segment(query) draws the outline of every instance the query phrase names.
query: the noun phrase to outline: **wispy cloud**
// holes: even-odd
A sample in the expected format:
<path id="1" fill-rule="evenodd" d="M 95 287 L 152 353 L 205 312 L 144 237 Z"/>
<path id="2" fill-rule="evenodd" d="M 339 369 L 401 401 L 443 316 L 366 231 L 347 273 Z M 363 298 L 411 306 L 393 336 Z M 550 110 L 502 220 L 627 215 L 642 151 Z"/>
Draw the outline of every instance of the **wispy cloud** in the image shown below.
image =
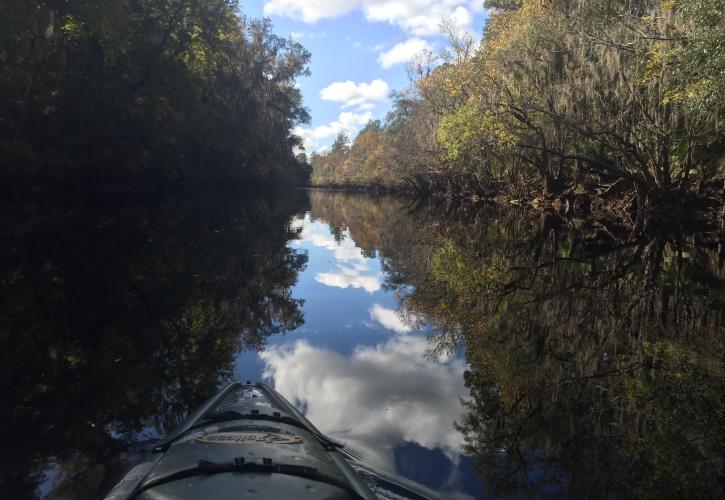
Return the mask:
<path id="1" fill-rule="evenodd" d="M 298 40 L 303 39 L 319 39 L 328 37 L 326 32 L 302 31 L 294 31 L 290 33 L 291 37 Z"/>

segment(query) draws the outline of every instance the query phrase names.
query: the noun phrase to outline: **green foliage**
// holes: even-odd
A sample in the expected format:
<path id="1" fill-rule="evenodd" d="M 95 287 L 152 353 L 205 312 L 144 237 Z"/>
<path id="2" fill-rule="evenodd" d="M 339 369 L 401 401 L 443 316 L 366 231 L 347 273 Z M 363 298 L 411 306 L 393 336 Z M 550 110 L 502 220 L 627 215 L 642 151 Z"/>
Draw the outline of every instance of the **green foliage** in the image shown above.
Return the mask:
<path id="1" fill-rule="evenodd" d="M 380 120 L 370 120 L 363 128 L 359 133 L 358 136 L 369 133 L 382 133 L 383 129 L 382 124 Z"/>
<path id="2" fill-rule="evenodd" d="M 270 180 L 298 183 L 305 174 L 294 160 L 293 149 L 301 142 L 289 132 L 295 125 L 309 119 L 294 78 L 306 74 L 310 54 L 298 43 L 275 36 L 268 20 L 251 20 L 240 14 L 236 0 L 146 0 L 142 1 L 72 0 L 66 2 L 10 1 L 3 4 L 0 46 L 0 147 L 5 177 L 44 183 L 75 178 L 91 182 L 145 182 L 163 179 L 189 185 L 230 181 L 242 183 Z"/>
<path id="3" fill-rule="evenodd" d="M 350 143 L 349 138 L 345 132 L 339 132 L 335 140 L 330 148 L 330 154 L 336 154 L 343 153 L 349 149 Z"/>
<path id="4" fill-rule="evenodd" d="M 483 128 L 484 120 L 478 108 L 472 105 L 464 105 L 449 114 L 444 115 L 439 122 L 438 131 L 438 139 L 449 160 L 456 163 L 461 162 L 461 168 L 465 168 L 473 162 L 480 164 L 483 160 L 485 143 L 481 140 L 485 137 Z"/>
<path id="5" fill-rule="evenodd" d="M 675 51 L 671 65 L 678 73 L 679 85 L 669 93 L 669 97 L 686 103 L 701 113 L 711 112 L 725 107 L 725 0 L 689 0 L 675 2 L 674 8 L 684 20 L 682 34 L 685 43 Z"/>

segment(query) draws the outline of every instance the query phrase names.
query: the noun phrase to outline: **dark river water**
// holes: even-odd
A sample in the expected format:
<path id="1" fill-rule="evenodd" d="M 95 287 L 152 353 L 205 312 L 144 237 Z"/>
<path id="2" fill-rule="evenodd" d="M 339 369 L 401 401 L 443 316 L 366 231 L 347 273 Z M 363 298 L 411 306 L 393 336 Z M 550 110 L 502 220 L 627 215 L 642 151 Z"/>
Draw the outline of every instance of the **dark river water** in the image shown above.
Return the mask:
<path id="1" fill-rule="evenodd" d="M 417 203 L 401 198 L 302 190 L 274 194 L 173 199 L 153 204 L 109 199 L 83 203 L 4 203 L 0 231 L 0 498 L 96 498 L 103 495 L 148 447 L 223 384 L 231 380 L 266 380 L 301 410 L 321 431 L 357 450 L 365 459 L 441 492 L 442 498 L 531 497 L 610 498 L 718 498 L 725 493 L 725 394 L 723 252 L 715 233 L 651 225 L 634 236 L 627 227 L 601 221 L 567 220 L 524 212 Z"/>

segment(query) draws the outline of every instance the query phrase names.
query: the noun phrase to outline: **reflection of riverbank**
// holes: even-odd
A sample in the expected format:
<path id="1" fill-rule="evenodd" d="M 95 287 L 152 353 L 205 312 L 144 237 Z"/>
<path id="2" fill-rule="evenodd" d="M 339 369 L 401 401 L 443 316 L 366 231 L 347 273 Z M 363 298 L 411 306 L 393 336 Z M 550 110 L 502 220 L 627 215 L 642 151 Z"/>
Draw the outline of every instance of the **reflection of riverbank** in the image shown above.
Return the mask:
<path id="1" fill-rule="evenodd" d="M 537 218 L 522 210 L 486 211 L 463 206 L 413 205 L 401 198 L 301 190 L 302 199 L 268 197 L 255 200 L 176 200 L 158 207 L 85 208 L 57 214 L 53 208 L 24 207 L 24 217 L 7 210 L 1 257 L 0 350 L 4 396 L 0 427 L 13 430 L 0 454 L 3 497 L 29 496 L 46 477 L 43 487 L 87 497 L 87 471 L 108 479 L 136 449 L 133 444 L 146 426 L 161 433 L 233 373 L 251 381 L 266 372 L 285 396 L 301 405 L 315 425 L 405 476 L 446 492 L 481 496 L 482 488 L 505 495 L 618 496 L 665 496 L 668 491 L 695 498 L 722 491 L 723 423 L 723 284 L 717 234 L 649 230 L 639 239 L 590 221 L 565 220 L 550 214 Z M 358 273 L 345 285 L 319 277 L 341 274 L 341 267 Z M 363 287 L 359 278 L 375 279 L 374 286 Z M 475 458 L 479 477 L 469 472 Z M 456 356 L 464 346 L 466 361 Z"/>
<path id="2" fill-rule="evenodd" d="M 157 206 L 118 203 L 79 205 L 9 205 L 3 213 L 0 258 L 0 363 L 3 403 L 0 407 L 0 427 L 7 430 L 0 455 L 0 498 L 35 497 L 40 486 L 48 495 L 93 499 L 119 475 L 138 450 L 137 441 L 148 439 L 147 428 L 161 435 L 210 395 L 231 372 L 236 354 L 240 349 L 261 349 L 269 336 L 301 325 L 300 303 L 289 293 L 307 259 L 286 244 L 296 235 L 288 229 L 291 216 L 305 209 L 306 194 L 282 197 L 169 199 Z"/>
<path id="3" fill-rule="evenodd" d="M 724 453 L 721 393 L 725 392 L 722 281 L 716 234 L 649 229 L 638 237 L 593 223 L 571 224 L 549 214 L 533 221 L 511 219 L 505 213 L 472 226 L 462 217 L 448 222 L 431 260 L 431 271 L 406 298 L 407 308 L 437 324 L 443 349 L 464 343 L 471 366 L 467 376 L 473 402 L 460 427 L 467 441 L 466 451 L 475 456 L 489 491 L 503 495 L 515 492 L 532 497 L 546 491 L 573 497 L 624 495 L 660 498 L 677 491 L 676 496 L 707 497 L 712 490 L 725 488 L 719 477 Z"/>
<path id="4" fill-rule="evenodd" d="M 497 210 L 453 203 L 407 205 L 399 200 L 338 193 L 311 193 L 312 213 L 346 229 L 364 251 L 380 254 L 385 272 L 384 288 L 397 290 L 405 314 L 433 324 L 430 348 L 445 353 L 464 345 L 470 365 L 464 376 L 472 397 L 459 423 L 467 452 L 475 457 L 487 491 L 503 495 L 623 496 L 662 497 L 670 495 L 702 497 L 725 490 L 720 474 L 724 454 L 721 393 L 725 392 L 724 366 L 722 245 L 717 231 L 703 232 L 697 228 L 642 221 L 633 227 L 613 219 L 566 219 L 549 212 L 537 216 L 521 209 Z"/>

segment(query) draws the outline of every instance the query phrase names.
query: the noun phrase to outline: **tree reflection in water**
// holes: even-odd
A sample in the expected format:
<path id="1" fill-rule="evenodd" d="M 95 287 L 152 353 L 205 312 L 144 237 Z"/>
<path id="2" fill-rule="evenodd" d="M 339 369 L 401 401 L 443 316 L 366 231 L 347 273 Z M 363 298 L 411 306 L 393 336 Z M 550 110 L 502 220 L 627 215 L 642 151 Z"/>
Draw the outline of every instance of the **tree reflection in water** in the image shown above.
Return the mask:
<path id="1" fill-rule="evenodd" d="M 725 304 L 718 235 L 654 228 L 632 235 L 627 229 L 605 221 L 563 220 L 549 213 L 537 218 L 517 209 L 503 213 L 469 208 L 406 204 L 400 200 L 312 192 L 312 212 L 338 229 L 345 227 L 364 252 L 381 254 L 386 271 L 386 288 L 398 289 L 401 312 L 414 321 L 431 322 L 435 327 L 430 339 L 432 354 L 465 347 L 470 366 L 465 378 L 471 392 L 467 415 L 457 425 L 466 442 L 465 451 L 476 459 L 478 470 L 490 495 L 593 497 L 719 497 L 725 493 L 723 458 L 725 454 L 725 372 L 722 323 Z"/>
<path id="2" fill-rule="evenodd" d="M 0 287 L 0 360 L 2 384 L 0 486 L 4 498 L 22 498 L 40 493 L 57 498 L 92 498 L 117 477 L 140 439 L 161 434 L 204 400 L 232 373 L 234 357 L 240 349 L 262 349 L 268 335 L 296 328 L 302 323 L 301 301 L 291 297 L 290 289 L 307 260 L 286 245 L 295 235 L 289 227 L 290 217 L 306 208 L 306 194 L 241 200 L 203 198 L 130 208 L 92 205 L 75 207 L 22 205 L 7 206 L 3 212 Z"/>
<path id="3" fill-rule="evenodd" d="M 432 356 L 464 347 L 469 365 L 465 377 L 471 396 L 458 427 L 489 495 L 591 497 L 716 497 L 724 495 L 725 432 L 722 261 L 718 239 L 711 233 L 652 228 L 634 233 L 606 221 L 563 220 L 549 213 L 538 218 L 518 209 L 502 212 L 465 206 L 415 205 L 404 199 L 315 191 L 243 201 L 199 199 L 135 208 L 9 206 L 3 211 L 0 247 L 0 361 L 2 368 L 0 489 L 7 498 L 31 496 L 42 486 L 50 497 L 88 498 L 103 490 L 134 455 L 134 443 L 165 431 L 231 375 L 235 354 L 241 349 L 261 350 L 270 334 L 297 328 L 302 322 L 301 303 L 289 292 L 307 259 L 286 244 L 295 234 L 289 220 L 310 205 L 312 217 L 326 221 L 337 240 L 348 234 L 366 257 L 380 257 L 385 277 L 384 288 L 398 293 L 401 332 L 414 323 L 433 325 L 428 341 Z"/>

